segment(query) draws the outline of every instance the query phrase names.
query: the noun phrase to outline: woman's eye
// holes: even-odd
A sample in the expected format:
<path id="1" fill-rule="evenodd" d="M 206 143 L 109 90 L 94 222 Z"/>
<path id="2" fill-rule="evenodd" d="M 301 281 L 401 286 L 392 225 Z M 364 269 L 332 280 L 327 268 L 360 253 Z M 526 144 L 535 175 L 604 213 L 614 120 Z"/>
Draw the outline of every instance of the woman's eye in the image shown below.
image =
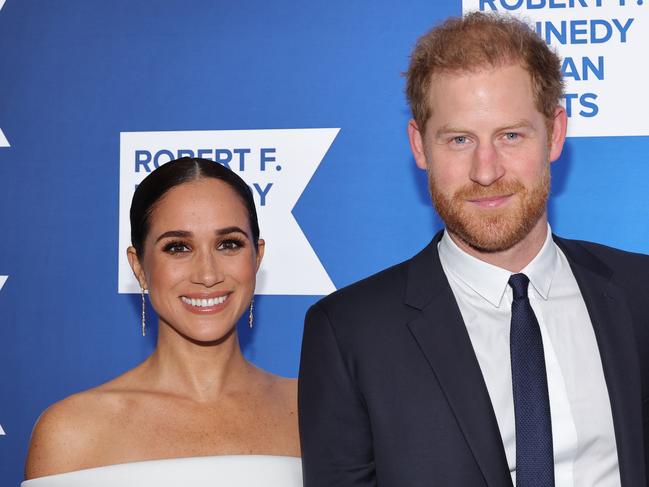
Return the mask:
<path id="1" fill-rule="evenodd" d="M 163 249 L 163 251 L 172 254 L 182 253 L 189 252 L 189 247 L 185 244 L 181 242 L 173 242 L 166 244 Z"/>
<path id="2" fill-rule="evenodd" d="M 228 240 L 224 240 L 219 244 L 218 249 L 221 250 L 237 250 L 244 246 L 244 244 L 242 241 L 235 239 L 226 239 Z"/>

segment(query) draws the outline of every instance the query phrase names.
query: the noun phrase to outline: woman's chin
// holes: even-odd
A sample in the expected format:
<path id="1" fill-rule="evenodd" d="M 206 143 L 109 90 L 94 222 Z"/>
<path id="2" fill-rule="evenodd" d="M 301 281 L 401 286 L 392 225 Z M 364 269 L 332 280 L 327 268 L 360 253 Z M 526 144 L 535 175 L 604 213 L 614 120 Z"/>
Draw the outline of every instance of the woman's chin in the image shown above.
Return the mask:
<path id="1" fill-rule="evenodd" d="M 232 339 L 235 334 L 236 327 L 236 323 L 225 326 L 213 323 L 194 323 L 193 326 L 175 327 L 167 324 L 173 331 L 185 339 L 195 344 L 200 345 L 208 346 L 220 344 Z"/>

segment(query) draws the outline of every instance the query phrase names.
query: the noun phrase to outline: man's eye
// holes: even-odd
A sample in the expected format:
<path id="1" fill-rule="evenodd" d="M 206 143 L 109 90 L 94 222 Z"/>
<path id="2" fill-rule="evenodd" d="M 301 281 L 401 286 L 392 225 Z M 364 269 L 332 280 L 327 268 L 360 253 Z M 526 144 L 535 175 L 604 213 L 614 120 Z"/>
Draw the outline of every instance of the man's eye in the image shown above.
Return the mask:
<path id="1" fill-rule="evenodd" d="M 510 132 L 505 134 L 505 138 L 508 140 L 516 140 L 519 136 L 519 134 L 518 133 Z"/>
<path id="2" fill-rule="evenodd" d="M 461 145 L 466 143 L 467 141 L 467 140 L 466 136 L 457 136 L 452 139 L 455 144 Z"/>
<path id="3" fill-rule="evenodd" d="M 188 252 L 190 250 L 187 245 L 181 242 L 170 242 L 164 246 L 163 251 L 168 253 L 173 254 Z"/>

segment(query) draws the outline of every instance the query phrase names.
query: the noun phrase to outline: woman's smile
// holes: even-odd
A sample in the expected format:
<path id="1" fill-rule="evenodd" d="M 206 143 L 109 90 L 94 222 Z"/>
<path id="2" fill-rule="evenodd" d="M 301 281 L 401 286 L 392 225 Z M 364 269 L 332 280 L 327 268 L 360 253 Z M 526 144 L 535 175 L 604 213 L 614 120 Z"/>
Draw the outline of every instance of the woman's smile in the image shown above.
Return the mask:
<path id="1" fill-rule="evenodd" d="M 212 293 L 211 295 L 193 294 L 180 296 L 180 299 L 185 306 L 186 309 L 193 313 L 204 314 L 217 313 L 223 310 L 228 303 L 228 298 L 231 293 Z"/>

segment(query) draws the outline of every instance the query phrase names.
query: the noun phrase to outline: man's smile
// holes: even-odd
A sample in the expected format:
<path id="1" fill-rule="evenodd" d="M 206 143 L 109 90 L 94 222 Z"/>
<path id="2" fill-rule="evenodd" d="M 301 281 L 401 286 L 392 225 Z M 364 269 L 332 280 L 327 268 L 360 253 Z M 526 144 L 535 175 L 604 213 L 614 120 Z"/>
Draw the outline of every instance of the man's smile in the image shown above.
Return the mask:
<path id="1" fill-rule="evenodd" d="M 481 198 L 469 199 L 469 202 L 478 206 L 482 208 L 497 208 L 503 206 L 509 202 L 513 198 L 513 193 L 501 195 L 485 197 Z"/>

